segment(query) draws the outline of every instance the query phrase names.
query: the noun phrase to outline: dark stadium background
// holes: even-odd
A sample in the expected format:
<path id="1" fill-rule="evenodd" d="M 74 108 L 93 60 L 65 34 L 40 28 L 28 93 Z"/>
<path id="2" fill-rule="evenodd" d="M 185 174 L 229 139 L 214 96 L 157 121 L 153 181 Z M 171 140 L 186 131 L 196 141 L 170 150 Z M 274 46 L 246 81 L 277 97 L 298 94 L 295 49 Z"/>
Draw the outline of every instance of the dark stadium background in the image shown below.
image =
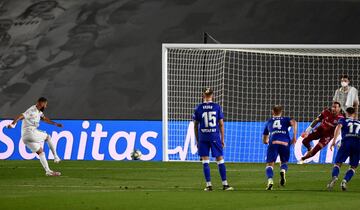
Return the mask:
<path id="1" fill-rule="evenodd" d="M 204 30 L 223 43 L 270 43 L 274 44 L 297 43 L 342 43 L 346 44 L 359 43 L 360 35 L 358 24 L 360 20 L 359 10 L 360 2 L 355 1 L 285 0 L 226 0 L 220 1 L 190 0 L 74 0 L 69 1 L 3 0 L 0 4 L 0 118 L 9 118 L 23 111 L 40 96 L 46 96 L 50 102 L 47 112 L 49 117 L 63 119 L 140 119 L 161 120 L 161 43 L 201 43 Z M 302 80 L 293 80 L 295 88 L 299 84 Z"/>

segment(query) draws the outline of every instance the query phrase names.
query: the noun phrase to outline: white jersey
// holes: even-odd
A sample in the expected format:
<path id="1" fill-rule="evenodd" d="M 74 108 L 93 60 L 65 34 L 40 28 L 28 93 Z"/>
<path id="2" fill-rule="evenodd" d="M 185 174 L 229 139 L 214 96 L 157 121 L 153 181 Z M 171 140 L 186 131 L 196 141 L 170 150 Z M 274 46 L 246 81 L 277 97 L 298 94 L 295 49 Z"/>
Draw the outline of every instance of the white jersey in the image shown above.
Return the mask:
<path id="1" fill-rule="evenodd" d="M 43 112 L 37 109 L 36 105 L 33 105 L 23 113 L 24 118 L 22 124 L 22 136 L 30 134 L 32 134 L 39 126 L 41 118 L 45 116 L 44 115 Z"/>

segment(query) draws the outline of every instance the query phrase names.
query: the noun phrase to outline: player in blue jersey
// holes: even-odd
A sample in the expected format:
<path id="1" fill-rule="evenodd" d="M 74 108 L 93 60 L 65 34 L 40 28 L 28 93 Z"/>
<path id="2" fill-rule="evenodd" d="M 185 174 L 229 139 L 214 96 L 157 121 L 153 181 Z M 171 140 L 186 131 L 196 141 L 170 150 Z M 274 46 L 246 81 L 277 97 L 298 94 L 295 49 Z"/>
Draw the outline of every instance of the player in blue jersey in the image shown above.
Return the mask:
<path id="1" fill-rule="evenodd" d="M 360 155 L 360 121 L 356 119 L 356 113 L 354 107 L 350 107 L 346 109 L 347 119 L 341 118 L 334 132 L 334 137 L 330 149 L 332 150 L 336 143 L 336 140 L 340 133 L 340 130 L 342 136 L 341 145 L 336 156 L 335 160 L 335 164 L 332 170 L 332 178 L 327 186 L 330 191 L 334 187 L 335 183 L 338 179 L 338 177 L 342 163 L 345 162 L 348 157 L 350 158 L 349 163 L 350 167 L 346 173 L 341 183 L 341 188 L 344 192 L 347 188 L 347 184 L 355 173 L 355 169 L 356 169 L 359 163 Z"/>
<path id="2" fill-rule="evenodd" d="M 206 88 L 203 92 L 203 98 L 204 102 L 196 107 L 195 111 L 193 115 L 194 125 L 194 130 L 197 144 L 198 148 L 198 153 L 202 161 L 203 167 L 203 171 L 205 178 L 206 182 L 206 186 L 205 191 L 211 191 L 213 190 L 211 182 L 210 169 L 209 164 L 210 162 L 209 157 L 209 153 L 211 149 L 211 155 L 216 158 L 216 160 L 221 178 L 222 180 L 223 190 L 232 190 L 234 189 L 228 185 L 226 174 L 226 169 L 223 157 L 223 149 L 225 145 L 224 140 L 224 122 L 223 120 L 224 116 L 220 105 L 212 101 L 213 96 L 213 92 L 210 88 Z"/>
<path id="3" fill-rule="evenodd" d="M 282 117 L 282 107 L 279 105 L 275 105 L 272 109 L 272 117 L 266 123 L 265 128 L 263 134 L 263 143 L 268 145 L 266 163 L 266 175 L 268 179 L 267 190 L 272 190 L 274 184 L 273 179 L 273 170 L 274 164 L 279 154 L 281 163 L 280 170 L 280 185 L 284 186 L 286 182 L 285 176 L 288 169 L 287 163 L 289 159 L 290 155 L 290 145 L 296 143 L 297 127 L 297 123 L 295 120 L 288 117 Z M 293 136 L 291 140 L 289 132 L 289 127 L 293 127 Z"/>

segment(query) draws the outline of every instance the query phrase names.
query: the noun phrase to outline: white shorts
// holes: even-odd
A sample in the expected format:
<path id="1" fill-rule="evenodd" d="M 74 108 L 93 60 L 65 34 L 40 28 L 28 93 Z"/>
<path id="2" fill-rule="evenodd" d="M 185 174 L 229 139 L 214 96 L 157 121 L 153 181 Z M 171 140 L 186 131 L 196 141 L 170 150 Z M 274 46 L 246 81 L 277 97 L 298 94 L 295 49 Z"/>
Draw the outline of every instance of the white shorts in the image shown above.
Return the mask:
<path id="1" fill-rule="evenodd" d="M 38 152 L 41 147 L 41 143 L 46 140 L 49 136 L 46 132 L 36 129 L 31 132 L 29 132 L 25 133 L 22 137 L 22 139 L 25 145 L 33 152 Z"/>

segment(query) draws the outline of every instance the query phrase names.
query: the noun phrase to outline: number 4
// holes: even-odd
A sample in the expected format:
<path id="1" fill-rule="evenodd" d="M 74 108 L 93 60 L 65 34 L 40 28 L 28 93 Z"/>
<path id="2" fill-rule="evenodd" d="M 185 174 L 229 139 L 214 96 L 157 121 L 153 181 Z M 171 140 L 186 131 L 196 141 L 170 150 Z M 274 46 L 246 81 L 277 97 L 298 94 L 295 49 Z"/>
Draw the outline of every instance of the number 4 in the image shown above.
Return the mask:
<path id="1" fill-rule="evenodd" d="M 275 120 L 273 124 L 273 128 L 279 129 L 283 128 L 282 127 L 280 120 Z"/>

